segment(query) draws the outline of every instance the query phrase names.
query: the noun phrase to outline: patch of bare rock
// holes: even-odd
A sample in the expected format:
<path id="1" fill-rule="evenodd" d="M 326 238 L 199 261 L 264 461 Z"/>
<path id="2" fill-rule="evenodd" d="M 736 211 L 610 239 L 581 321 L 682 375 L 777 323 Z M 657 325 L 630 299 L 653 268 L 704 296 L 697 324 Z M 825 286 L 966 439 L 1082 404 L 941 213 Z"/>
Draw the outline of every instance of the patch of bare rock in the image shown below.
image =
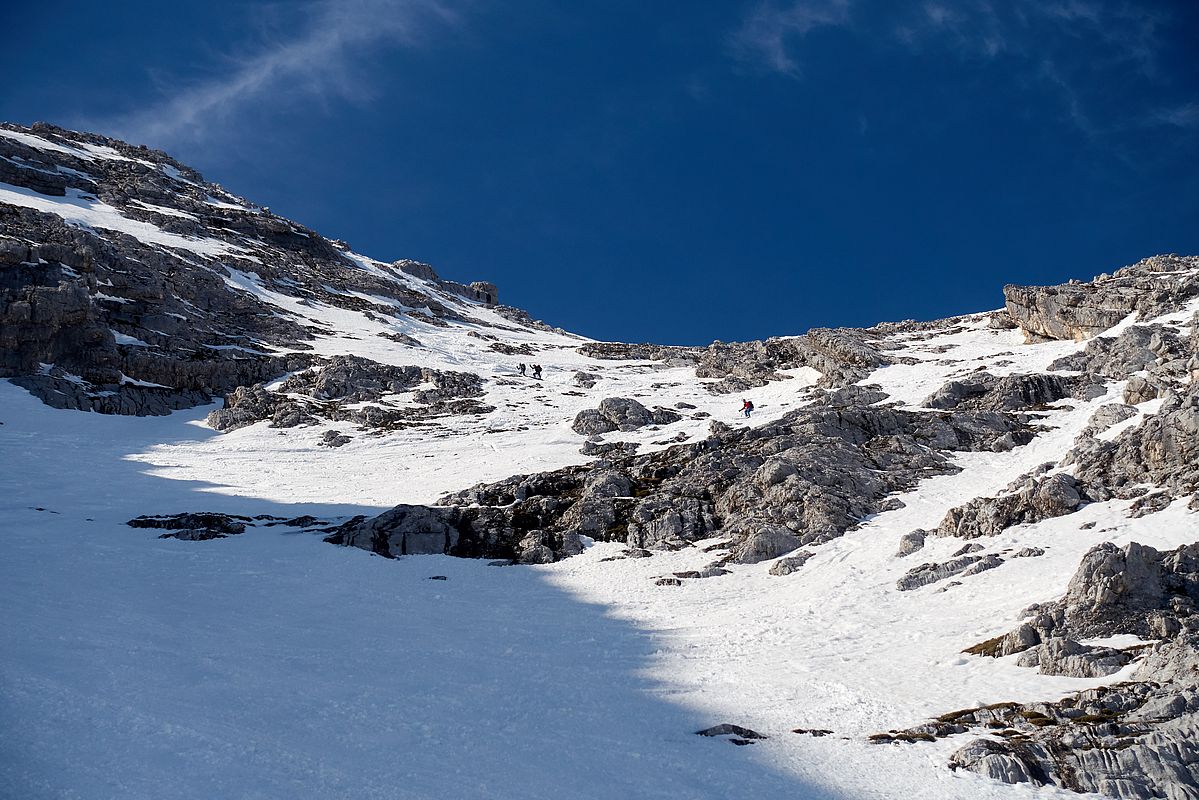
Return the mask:
<path id="1" fill-rule="evenodd" d="M 473 373 L 441 371 L 422 367 L 385 365 L 357 356 L 333 356 L 319 367 L 293 374 L 276 389 L 268 389 L 262 384 L 237 388 L 226 397 L 224 408 L 209 413 L 208 422 L 217 431 L 228 431 L 269 419 L 271 427 L 284 428 L 326 420 L 347 421 L 369 429 L 393 429 L 443 416 L 489 413 L 495 409 L 474 399 L 483 395 L 482 379 Z M 411 393 L 411 398 L 394 398 L 407 393 Z"/>
<path id="2" fill-rule="evenodd" d="M 580 552 L 579 535 L 651 550 L 675 548 L 718 535 L 731 539 L 732 561 L 748 564 L 787 555 L 790 551 L 836 538 L 868 516 L 890 506 L 890 494 L 909 489 L 926 476 L 956 472 L 952 452 L 996 449 L 1031 440 L 1033 431 L 1015 415 L 999 412 L 912 412 L 885 406 L 839 405 L 847 396 L 832 392 L 821 402 L 759 427 L 722 431 L 703 440 L 644 455 L 609 456 L 591 464 L 477 486 L 442 498 L 438 506 L 402 506 L 379 517 L 350 524 L 333 540 L 388 555 L 430 551 L 537 562 L 556 560 Z"/>
<path id="3" fill-rule="evenodd" d="M 1026 621 L 1007 634 L 972 647 L 966 652 L 993 657 L 1020 654 L 1018 663 L 1046 674 L 1091 677 L 1111 675 L 1140 657 L 1141 661 L 1128 681 L 1084 691 L 1054 702 L 1000 704 L 951 712 L 913 728 L 871 736 L 876 743 L 925 741 L 972 732 L 987 734 L 960 747 L 950 758 L 951 768 L 971 770 L 1003 782 L 1048 785 L 1120 798 L 1199 798 L 1199 567 L 1199 543 L 1164 552 L 1134 542 L 1121 548 L 1106 542 L 1086 553 L 1062 600 L 1026 611 Z M 1123 649 L 1085 644 L 1083 640 L 1110 637 L 1117 634 L 1134 634 L 1146 643 Z"/>

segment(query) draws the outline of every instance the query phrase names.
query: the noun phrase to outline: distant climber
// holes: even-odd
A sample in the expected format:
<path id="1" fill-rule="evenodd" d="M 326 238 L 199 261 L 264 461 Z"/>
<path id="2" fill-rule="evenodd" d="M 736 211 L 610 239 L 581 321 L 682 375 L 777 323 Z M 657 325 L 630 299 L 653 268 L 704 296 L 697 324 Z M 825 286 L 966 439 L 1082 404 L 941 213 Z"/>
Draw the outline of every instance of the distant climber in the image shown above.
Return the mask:
<path id="1" fill-rule="evenodd" d="M 526 376 L 526 364 L 520 362 L 519 367 L 519 372 L 521 376 Z"/>
<path id="2" fill-rule="evenodd" d="M 743 399 L 743 405 L 741 409 L 747 419 L 750 417 L 754 407 L 753 403 L 747 399 Z"/>
<path id="3" fill-rule="evenodd" d="M 535 379 L 542 379 L 542 366 L 535 364 L 532 367 L 532 377 Z"/>

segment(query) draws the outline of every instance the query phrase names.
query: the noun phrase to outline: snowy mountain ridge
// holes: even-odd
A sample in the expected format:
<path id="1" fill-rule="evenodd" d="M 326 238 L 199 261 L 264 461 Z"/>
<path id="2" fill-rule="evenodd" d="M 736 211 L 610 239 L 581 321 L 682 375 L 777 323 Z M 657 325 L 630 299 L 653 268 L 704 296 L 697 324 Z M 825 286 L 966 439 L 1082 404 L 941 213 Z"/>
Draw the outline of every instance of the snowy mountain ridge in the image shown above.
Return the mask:
<path id="1" fill-rule="evenodd" d="M 444 281 L 427 264 L 376 261 L 227 192 L 164 154 L 50 126 L 0 126 L 0 377 L 1 592 L 14 620 L 0 639 L 3 724 L 23 736 L 0 764 L 0 789 L 20 797 L 515 797 L 1052 797 L 1085 790 L 1115 797 L 1199 797 L 1199 494 L 1199 257 L 1157 256 L 1085 283 L 1006 288 L 1002 311 L 693 348 L 590 342 L 500 305 L 495 285 Z M 743 396 L 757 406 L 750 419 L 736 412 Z M 546 742 L 572 742 L 547 760 Z"/>

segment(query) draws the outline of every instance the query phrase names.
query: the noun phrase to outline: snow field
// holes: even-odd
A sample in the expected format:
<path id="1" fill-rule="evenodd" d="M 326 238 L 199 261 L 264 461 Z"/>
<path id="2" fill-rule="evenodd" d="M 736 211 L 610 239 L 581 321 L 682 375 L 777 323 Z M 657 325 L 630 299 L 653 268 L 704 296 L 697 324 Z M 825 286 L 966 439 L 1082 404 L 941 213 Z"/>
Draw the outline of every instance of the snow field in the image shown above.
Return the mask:
<path id="1" fill-rule="evenodd" d="M 632 396 L 648 406 L 687 403 L 731 425 L 759 425 L 801 405 L 816 376 L 810 369 L 747 394 L 759 410 L 749 422 L 738 416 L 739 396 L 711 396 L 691 369 L 589 359 L 574 350 L 584 339 L 554 332 L 424 324 L 414 316 L 383 320 L 268 290 L 252 273 L 217 265 L 232 289 L 255 294 L 330 331 L 313 342 L 317 355 L 355 354 L 384 363 L 470 371 L 483 376 L 490 415 L 440 418 L 435 426 L 373 436 L 342 423 L 276 431 L 261 423 L 223 435 L 206 427 L 206 407 L 159 418 L 104 417 L 50 409 L 5 381 L 0 388 L 0 731 L 17 732 L 0 751 L 0 797 L 29 798 L 873 798 L 1043 798 L 1075 795 L 950 773 L 945 758 L 968 737 L 917 745 L 870 745 L 863 737 L 963 707 L 999 701 L 1049 699 L 1126 676 L 1086 680 L 1044 676 L 1005 660 L 966 656 L 962 649 L 1015 627 L 1025 606 L 1060 597 L 1082 554 L 1100 540 L 1170 548 L 1195 539 L 1194 517 L 1180 503 L 1144 519 L 1128 519 L 1126 502 L 1109 502 L 976 542 L 1007 559 L 999 568 L 901 593 L 895 580 L 923 561 L 946 561 L 964 542 L 930 537 L 924 549 L 902 560 L 894 556 L 900 535 L 936 526 L 949 508 L 1003 487 L 1038 464 L 1059 459 L 1097 407 L 1120 398 L 1119 384 L 1102 399 L 1061 403 L 1041 421 L 1049 430 L 1013 452 L 957 454 L 962 473 L 929 479 L 899 498 L 906 504 L 825 545 L 792 576 L 770 577 L 767 564 L 734 567 L 730 575 L 659 588 L 654 578 L 704 566 L 720 555 L 697 548 L 609 562 L 622 546 L 603 543 L 556 565 L 502 568 L 439 556 L 386 560 L 286 527 L 251 527 L 242 535 L 209 542 L 166 541 L 123 523 L 136 515 L 202 510 L 337 519 L 437 497 L 475 483 L 585 462 L 569 422 L 607 396 Z M 985 368 L 994 374 L 1040 371 L 1082 343 L 1024 344 L 1018 332 L 989 329 L 981 314 L 926 339 L 895 334 L 912 363 L 885 367 L 868 378 L 911 409 L 951 378 Z M 227 243 L 177 237 L 85 197 L 49 198 L 0 185 L 0 199 L 208 258 L 234 253 Z M 483 321 L 514 327 L 499 314 L 353 253 L 360 268 L 425 291 Z M 606 435 L 654 450 L 681 431 L 693 441 L 706 436 L 709 419 L 687 419 L 658 429 Z M 771 737 L 746 748 L 692 734 L 723 721 L 746 726 Z M 469 330 L 537 348 L 530 356 L 501 356 Z M 356 437 L 337 450 L 316 444 L 333 427 Z M 516 374 L 519 361 L 546 367 L 540 383 Z M 573 386 L 575 370 L 602 376 L 590 391 Z M 424 347 L 400 346 L 380 333 L 414 335 Z M 1044 548 L 1042 557 L 1012 558 L 1025 545 Z M 790 733 L 796 727 L 832 730 L 821 738 Z M 1127 428 L 1157 410 L 1145 403 Z"/>

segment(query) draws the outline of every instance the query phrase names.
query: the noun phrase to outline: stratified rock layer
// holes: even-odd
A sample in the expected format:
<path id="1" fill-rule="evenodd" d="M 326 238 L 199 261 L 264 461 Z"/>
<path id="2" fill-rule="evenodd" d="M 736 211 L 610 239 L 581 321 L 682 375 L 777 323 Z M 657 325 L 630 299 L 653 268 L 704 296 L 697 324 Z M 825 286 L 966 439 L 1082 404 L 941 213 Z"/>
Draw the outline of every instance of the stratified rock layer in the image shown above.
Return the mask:
<path id="1" fill-rule="evenodd" d="M 97 225 L 81 227 L 29 207 L 0 204 L 0 377 L 10 377 L 55 407 L 120 414 L 164 414 L 308 366 L 301 357 L 311 339 L 330 332 L 302 314 L 266 301 L 265 294 L 274 293 L 307 304 L 316 303 L 429 326 L 468 321 L 486 327 L 468 313 L 469 302 L 492 306 L 499 301 L 496 286 L 480 281 L 468 286 L 440 279 L 430 266 L 408 261 L 364 266 L 349 248 L 233 195 L 163 153 L 111 139 L 40 124 L 27 128 L 3 123 L 0 138 L 0 182 L 39 195 L 64 198 L 105 211 L 124 228 L 151 231 L 145 239 Z M 538 327 L 520 311 L 495 307 L 519 325 Z"/>
<path id="2" fill-rule="evenodd" d="M 836 406 L 831 396 L 827 404 L 799 410 L 758 428 L 732 430 L 697 442 L 642 456 L 625 457 L 539 475 L 517 476 L 497 484 L 483 485 L 442 498 L 441 507 L 419 513 L 410 509 L 350 525 L 335 540 L 390 555 L 410 552 L 409 537 L 433 533 L 444 552 L 539 560 L 570 555 L 577 535 L 625 542 L 636 548 L 676 548 L 719 533 L 735 539 L 734 560 L 748 563 L 780 556 L 793 549 L 835 538 L 883 505 L 888 494 L 910 488 L 927 475 L 957 471 L 949 456 L 954 451 L 992 449 L 1007 438 L 1027 442 L 1032 433 L 1016 416 L 997 412 L 921 413 L 874 406 Z M 457 538 L 444 536 L 448 526 L 457 531 Z"/>
<path id="3" fill-rule="evenodd" d="M 1080 792 L 1096 792 L 1119 798 L 1199 798 L 1199 574 L 1199 543 L 1164 552 L 1134 542 L 1121 548 L 1106 542 L 1086 553 L 1062 600 L 1030 611 L 1030 618 L 1008 634 L 970 648 L 969 652 L 997 657 L 1020 652 L 1019 664 L 1048 674 L 1090 678 L 1111 675 L 1149 649 L 1130 681 L 1081 692 L 1056 702 L 1020 704 L 1009 703 L 948 713 L 924 725 L 871 737 L 876 741 L 912 741 L 988 729 L 998 737 L 973 740 L 954 752 L 949 764 L 1005 782 L 1054 785 Z M 1082 639 L 1107 637 L 1132 633 L 1151 643 L 1124 650 L 1081 644 Z"/>
<path id="4" fill-rule="evenodd" d="M 1007 311 L 1013 319 L 1029 336 L 1080 341 L 1104 332 L 1135 312 L 1142 321 L 1179 308 L 1187 300 L 1199 295 L 1199 258 L 1169 255 L 1149 258 L 1087 283 L 1075 282 L 1057 286 L 1037 287 L 1010 285 L 1004 287 Z"/>

